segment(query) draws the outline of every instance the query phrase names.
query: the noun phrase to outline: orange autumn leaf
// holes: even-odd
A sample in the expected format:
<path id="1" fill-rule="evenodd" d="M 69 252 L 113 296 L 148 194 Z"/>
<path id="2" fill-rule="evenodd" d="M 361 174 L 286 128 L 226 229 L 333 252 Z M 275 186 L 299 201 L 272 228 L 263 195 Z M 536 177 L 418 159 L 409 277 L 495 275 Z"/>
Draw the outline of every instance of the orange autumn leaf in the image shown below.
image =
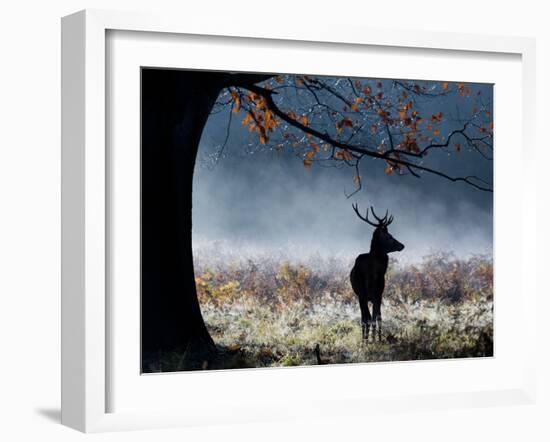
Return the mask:
<path id="1" fill-rule="evenodd" d="M 352 120 L 348 118 L 344 118 L 341 122 L 343 126 L 351 128 L 353 128 L 353 124 Z"/>
<path id="2" fill-rule="evenodd" d="M 320 148 L 318 144 L 314 143 L 310 143 L 311 149 L 312 147 L 313 152 L 318 153 L 320 152 Z"/>
<path id="3" fill-rule="evenodd" d="M 441 122 L 443 118 L 443 114 L 444 113 L 440 112 L 439 113 L 431 115 L 430 120 L 430 122 Z"/>
<path id="4" fill-rule="evenodd" d="M 347 161 L 351 161 L 353 158 L 353 157 L 349 151 L 344 149 L 345 150 L 340 150 L 335 154 L 336 158 Z"/>
<path id="5" fill-rule="evenodd" d="M 235 104 L 235 106 L 233 108 L 233 113 L 238 113 L 240 109 L 240 99 L 237 97 L 234 102 Z"/>
<path id="6" fill-rule="evenodd" d="M 271 124 L 272 114 L 268 109 L 264 114 L 265 123 L 265 127 L 268 128 L 269 128 L 270 124 Z"/>
<path id="7" fill-rule="evenodd" d="M 246 115 L 242 122 L 243 127 L 244 126 L 247 126 L 253 119 L 253 115 L 249 110 Z"/>
<path id="8" fill-rule="evenodd" d="M 238 94 L 236 91 L 232 90 L 230 93 L 232 98 L 234 102 L 233 113 L 237 113 L 239 111 L 240 107 L 240 99 Z"/>

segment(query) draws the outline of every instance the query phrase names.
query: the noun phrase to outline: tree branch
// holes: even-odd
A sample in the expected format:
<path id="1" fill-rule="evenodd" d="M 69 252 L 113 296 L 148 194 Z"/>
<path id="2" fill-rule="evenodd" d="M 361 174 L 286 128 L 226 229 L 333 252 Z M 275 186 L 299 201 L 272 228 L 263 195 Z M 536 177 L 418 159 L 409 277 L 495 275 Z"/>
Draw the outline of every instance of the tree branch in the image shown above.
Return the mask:
<path id="1" fill-rule="evenodd" d="M 479 190 L 483 191 L 492 192 L 492 188 L 477 183 L 484 182 L 475 176 L 459 177 L 454 177 L 440 171 L 406 160 L 399 158 L 391 157 L 390 153 L 408 154 L 408 152 L 397 151 L 381 153 L 356 145 L 352 145 L 333 139 L 327 132 L 323 133 L 292 118 L 279 108 L 273 100 L 273 91 L 255 85 L 251 85 L 246 88 L 252 92 L 263 97 L 267 105 L 274 114 L 282 120 L 303 132 L 311 135 L 335 147 L 371 157 L 387 161 L 391 164 L 398 164 L 406 167 L 409 171 L 413 170 L 426 172 L 446 179 L 453 182 L 463 182 Z"/>

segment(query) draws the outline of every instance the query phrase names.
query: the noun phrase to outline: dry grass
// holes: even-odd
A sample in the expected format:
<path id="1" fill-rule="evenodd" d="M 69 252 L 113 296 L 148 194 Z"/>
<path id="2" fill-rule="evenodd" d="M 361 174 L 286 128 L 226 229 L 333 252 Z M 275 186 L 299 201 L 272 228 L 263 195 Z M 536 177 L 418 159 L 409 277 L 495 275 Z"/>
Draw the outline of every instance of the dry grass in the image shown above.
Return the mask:
<path id="1" fill-rule="evenodd" d="M 197 287 L 204 317 L 211 334 L 218 346 L 241 354 L 242 366 L 257 367 L 308 365 L 317 363 L 313 349 L 319 344 L 322 358 L 328 363 L 339 363 L 492 356 L 493 348 L 493 270 L 491 257 L 478 256 L 465 260 L 457 259 L 450 255 L 437 254 L 426 257 L 416 265 L 399 266 L 395 260 L 390 263 L 382 311 L 383 321 L 383 342 L 362 343 L 358 303 L 351 289 L 348 277 L 352 262 L 341 259 L 326 260 L 319 258 L 294 263 L 280 258 L 266 258 L 251 260 L 212 259 L 199 254 L 196 258 Z M 177 369 L 173 364 L 164 365 L 164 370 Z"/>

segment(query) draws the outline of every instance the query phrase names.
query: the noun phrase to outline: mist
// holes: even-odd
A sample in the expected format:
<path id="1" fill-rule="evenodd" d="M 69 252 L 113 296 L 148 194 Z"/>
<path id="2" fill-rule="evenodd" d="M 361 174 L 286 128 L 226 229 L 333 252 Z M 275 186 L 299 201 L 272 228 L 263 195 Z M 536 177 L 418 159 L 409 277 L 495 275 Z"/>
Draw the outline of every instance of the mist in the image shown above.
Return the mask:
<path id="1" fill-rule="evenodd" d="M 289 150 L 279 151 L 255 144 L 236 118 L 228 125 L 229 112 L 220 112 L 209 119 L 201 140 L 198 163 L 195 169 L 193 199 L 193 244 L 196 251 L 206 248 L 231 253 L 245 259 L 252 256 L 280 254 L 299 260 L 314 256 L 350 258 L 369 251 L 373 228 L 358 218 L 352 209 L 352 203 L 357 202 L 363 214 L 371 204 L 380 217 L 388 210 L 395 219 L 389 229 L 390 233 L 406 246 L 404 251 L 392 255 L 401 262 L 416 262 L 426 255 L 438 252 L 449 253 L 465 258 L 477 254 L 491 254 L 493 245 L 493 194 L 475 189 L 461 182 L 451 182 L 436 176 L 423 173 L 420 179 L 411 176 L 385 175 L 383 165 L 378 158 L 361 162 L 362 189 L 350 198 L 346 197 L 356 189 L 353 180 L 356 171 L 349 167 L 304 167 L 299 152 Z M 451 158 L 447 153 L 430 153 L 430 165 L 455 174 L 476 175 L 492 180 L 492 163 L 475 153 L 465 151 Z M 434 103 L 450 111 L 457 103 Z M 220 156 L 220 147 L 227 137 L 227 141 Z"/>

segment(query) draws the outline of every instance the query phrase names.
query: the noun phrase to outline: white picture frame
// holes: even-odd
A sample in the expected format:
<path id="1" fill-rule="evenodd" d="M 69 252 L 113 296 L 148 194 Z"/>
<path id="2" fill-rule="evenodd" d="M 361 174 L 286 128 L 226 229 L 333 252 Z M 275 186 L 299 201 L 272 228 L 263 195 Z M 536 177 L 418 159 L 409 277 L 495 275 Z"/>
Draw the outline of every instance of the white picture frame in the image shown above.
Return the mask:
<path id="1" fill-rule="evenodd" d="M 106 34 L 111 31 L 136 31 L 178 35 L 192 35 L 274 40 L 290 46 L 295 42 L 348 45 L 363 45 L 409 49 L 420 48 L 428 50 L 502 54 L 512 54 L 521 58 L 521 119 L 516 129 L 521 136 L 522 185 L 520 191 L 522 220 L 535 219 L 536 194 L 533 176 L 534 140 L 533 117 L 535 97 L 535 47 L 533 39 L 455 34 L 381 30 L 359 27 L 329 26 L 293 26 L 292 22 L 270 26 L 264 22 L 237 29 L 228 21 L 207 20 L 194 17 L 180 18 L 121 12 L 86 10 L 63 18 L 62 25 L 62 348 L 62 424 L 87 432 L 208 424 L 213 417 L 197 409 L 194 414 L 186 410 L 151 410 L 108 412 L 108 397 L 111 388 L 108 373 L 112 357 L 107 337 L 110 315 L 107 289 L 109 281 L 107 244 L 110 239 L 107 224 L 110 199 L 106 168 L 107 133 Z M 360 414 L 376 411 L 427 409 L 529 403 L 535 401 L 535 323 L 528 320 L 523 327 L 525 350 L 517 357 L 521 359 L 521 379 L 503 388 L 485 390 L 480 388 L 459 393 L 433 392 L 422 395 L 390 395 L 377 398 L 376 403 L 361 400 L 361 396 L 312 400 L 313 407 L 282 407 L 277 403 L 260 409 L 253 403 L 238 403 L 239 418 L 230 411 L 216 415 L 217 422 L 254 421 L 276 418 Z M 529 233 L 524 222 L 521 228 L 521 295 L 516 302 L 524 318 L 535 318 L 537 293 L 533 268 L 528 265 L 527 256 L 535 256 L 535 242 L 522 240 Z M 365 365 L 352 368 L 355 372 L 368 369 Z M 224 377 L 239 375 L 225 372 Z"/>

